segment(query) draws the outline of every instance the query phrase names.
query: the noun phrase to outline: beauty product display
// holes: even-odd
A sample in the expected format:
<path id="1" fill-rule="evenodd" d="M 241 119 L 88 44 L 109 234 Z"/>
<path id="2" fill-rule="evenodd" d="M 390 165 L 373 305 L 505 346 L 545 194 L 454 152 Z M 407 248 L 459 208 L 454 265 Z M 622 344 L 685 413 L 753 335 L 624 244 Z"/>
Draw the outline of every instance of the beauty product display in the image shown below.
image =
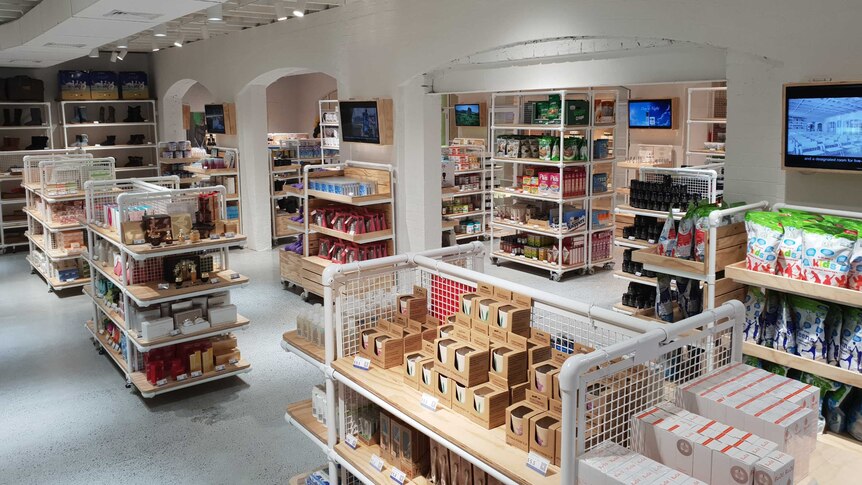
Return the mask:
<path id="1" fill-rule="evenodd" d="M 231 334 L 222 336 L 202 339 L 153 349 L 143 354 L 143 362 L 148 382 L 154 386 L 161 380 L 176 381 L 178 376 L 184 375 L 188 378 L 194 378 L 196 373 L 206 374 L 216 372 L 215 366 L 228 365 L 239 361 L 240 353 L 236 346 L 236 337 Z"/>
<path id="2" fill-rule="evenodd" d="M 500 237 L 500 250 L 515 256 L 523 256 L 533 260 L 557 263 L 560 251 L 560 247 L 556 245 L 557 239 L 553 237 L 522 233 L 514 235 Z M 562 245 L 562 256 L 564 265 L 574 265 L 581 264 L 585 261 L 586 255 L 585 240 L 581 235 L 564 239 Z"/>
<path id="3" fill-rule="evenodd" d="M 699 195 L 689 192 L 687 186 L 675 183 L 669 174 L 662 182 L 646 182 L 635 180 L 630 180 L 630 193 L 629 200 L 632 207 L 650 210 L 665 212 L 671 209 L 684 210 L 691 204 L 699 201 Z"/>

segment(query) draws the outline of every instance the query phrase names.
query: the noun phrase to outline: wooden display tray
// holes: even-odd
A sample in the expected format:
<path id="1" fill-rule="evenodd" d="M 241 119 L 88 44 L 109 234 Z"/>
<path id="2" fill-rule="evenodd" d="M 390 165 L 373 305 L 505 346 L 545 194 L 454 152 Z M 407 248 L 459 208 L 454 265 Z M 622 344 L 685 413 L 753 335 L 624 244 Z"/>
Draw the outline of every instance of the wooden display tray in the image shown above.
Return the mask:
<path id="1" fill-rule="evenodd" d="M 104 349 L 106 354 L 109 355 L 116 365 L 126 374 L 128 367 L 125 359 L 120 351 L 116 351 L 104 336 L 100 334 L 96 331 L 94 321 L 88 321 L 84 324 L 88 330 L 96 340 L 98 340 Z"/>
<path id="2" fill-rule="evenodd" d="M 143 348 L 161 347 L 166 346 L 178 341 L 187 341 L 220 335 L 228 332 L 248 326 L 251 323 L 249 319 L 241 315 L 237 315 L 237 320 L 233 322 L 209 327 L 203 330 L 187 334 L 180 334 L 173 336 L 166 336 L 151 340 L 144 340 L 143 338 L 135 336 L 135 332 L 129 332 L 129 336 L 136 342 L 136 346 Z"/>
<path id="3" fill-rule="evenodd" d="M 208 283 L 177 289 L 172 286 L 166 290 L 162 290 L 158 289 L 159 281 L 140 284 L 130 285 L 126 288 L 129 295 L 138 302 L 146 303 L 169 299 L 174 299 L 198 293 L 205 294 L 237 286 L 248 284 L 249 278 L 241 275 L 238 279 L 231 279 L 230 275 L 236 272 L 229 270 L 219 271 L 215 276 L 221 281 L 219 283 L 213 284 Z"/>
<path id="4" fill-rule="evenodd" d="M 221 246 L 227 244 L 232 246 L 239 245 L 247 240 L 247 236 L 237 233 L 234 237 L 228 238 L 221 236 L 218 240 L 202 239 L 198 242 L 193 243 L 187 242 L 183 243 L 175 242 L 170 245 L 162 245 L 154 248 L 150 244 L 124 245 L 125 249 L 130 253 L 143 257 L 149 256 L 154 257 L 160 256 L 163 253 L 176 251 L 181 248 L 183 251 L 202 250 L 208 249 L 213 246 Z M 111 230 L 93 224 L 89 224 L 90 229 L 97 233 L 101 236 L 112 241 L 118 245 L 122 244 L 117 233 Z"/>
<path id="5" fill-rule="evenodd" d="M 746 261 L 740 261 L 725 268 L 726 277 L 751 286 L 763 287 L 787 293 L 795 294 L 811 298 L 854 307 L 862 307 L 862 292 L 845 288 L 833 287 L 811 282 L 792 279 L 783 276 L 753 271 L 746 269 Z"/>
<path id="6" fill-rule="evenodd" d="M 90 277 L 76 279 L 71 281 L 60 281 L 58 278 L 49 276 L 37 265 L 33 263 L 33 262 L 28 255 L 25 259 L 26 259 L 31 266 L 33 268 L 45 279 L 49 286 L 56 290 L 60 290 L 70 288 L 83 286 L 90 283 Z"/>
<path id="7" fill-rule="evenodd" d="M 218 175 L 237 175 L 238 173 L 237 169 L 233 168 L 208 169 L 197 167 L 188 166 L 188 167 L 183 168 L 184 171 L 195 174 L 215 176 Z"/>
<path id="8" fill-rule="evenodd" d="M 303 258 L 302 267 L 302 287 L 308 292 L 323 297 L 322 273 L 325 268 L 333 263 L 318 256 L 309 256 Z"/>
<path id="9" fill-rule="evenodd" d="M 53 222 L 46 221 L 38 211 L 26 207 L 22 210 L 35 220 L 53 232 L 78 229 L 84 228 L 81 223 L 74 223 L 60 224 Z"/>
<path id="10" fill-rule="evenodd" d="M 144 397 L 152 397 L 156 395 L 211 381 L 228 377 L 251 371 L 251 365 L 246 361 L 241 359 L 235 364 L 225 364 L 225 369 L 221 371 L 213 371 L 205 373 L 198 377 L 192 378 L 190 377 L 183 381 L 177 381 L 171 380 L 166 384 L 162 386 L 156 386 L 152 384 L 147 380 L 145 372 L 133 372 L 130 376 L 132 382 Z"/>
<path id="11" fill-rule="evenodd" d="M 495 219 L 491 222 L 495 225 L 503 228 L 555 237 L 567 237 L 577 235 L 581 235 L 586 233 L 586 225 L 574 231 L 558 232 L 546 225 L 542 226 L 534 224 L 518 224 L 510 222 L 505 222 L 499 219 Z"/>
<path id="12" fill-rule="evenodd" d="M 66 250 L 50 249 L 45 246 L 44 234 L 37 234 L 31 235 L 27 232 L 26 237 L 51 259 L 74 259 L 80 257 L 83 250 L 83 248 L 76 253 L 70 253 Z"/>
<path id="13" fill-rule="evenodd" d="M 321 443 L 325 445 L 327 441 L 327 427 L 316 419 L 312 413 L 312 401 L 311 399 L 301 401 L 288 405 L 286 409 L 286 414 L 290 416 L 292 420 L 307 430 L 311 434 L 315 436 Z"/>
<path id="14" fill-rule="evenodd" d="M 371 455 L 376 455 L 382 458 L 379 445 L 365 445 L 360 442 L 356 449 L 352 449 L 345 442 L 341 442 L 335 445 L 335 450 L 338 455 L 369 479 L 376 485 L 389 485 L 397 483 L 389 476 L 392 471 L 392 466 L 388 463 L 383 467 L 382 471 L 378 471 L 370 465 Z M 405 480 L 404 485 L 431 485 L 431 482 L 421 475 L 411 480 Z"/>
<path id="15" fill-rule="evenodd" d="M 493 251 L 490 256 L 513 262 L 532 266 L 538 268 L 555 271 L 569 271 L 586 267 L 586 263 L 574 265 L 559 265 L 537 260 L 529 259 L 523 256 L 514 256 L 508 253 L 497 251 Z"/>
<path id="16" fill-rule="evenodd" d="M 381 400 L 458 446 L 468 451 L 474 456 L 494 467 L 517 483 L 526 485 L 559 484 L 560 479 L 559 468 L 554 466 L 549 467 L 547 476 L 543 477 L 526 467 L 527 457 L 526 452 L 506 444 L 505 430 L 502 426 L 489 430 L 453 410 L 441 406 L 434 412 L 420 405 L 422 393 L 408 386 L 403 382 L 401 365 L 385 370 L 375 367 L 365 371 L 353 367 L 351 358 L 336 360 L 333 364 L 334 369 Z M 368 459 L 362 459 L 359 464 L 368 464 Z"/>
<path id="17" fill-rule="evenodd" d="M 774 349 L 750 342 L 743 342 L 743 353 L 747 355 L 755 357 L 798 370 L 833 380 L 856 387 L 862 387 L 862 373 L 856 372 L 809 359 Z"/>
<path id="18" fill-rule="evenodd" d="M 390 239 L 393 237 L 393 233 L 391 229 L 361 234 L 351 234 L 327 228 L 312 224 L 309 224 L 309 230 L 310 230 L 332 237 L 356 243 L 364 243 L 380 241 Z"/>
<path id="19" fill-rule="evenodd" d="M 443 219 L 441 223 L 442 229 L 444 231 L 450 230 L 455 228 L 455 227 L 459 225 L 457 221 Z"/>
<path id="20" fill-rule="evenodd" d="M 389 194 L 378 194 L 366 196 L 348 196 L 325 192 L 314 190 L 307 190 L 307 195 L 315 197 L 324 200 L 337 202 L 349 205 L 360 206 L 389 202 L 391 198 Z"/>
<path id="21" fill-rule="evenodd" d="M 162 164 L 180 164 L 193 163 L 201 160 L 202 158 L 198 157 L 184 158 L 165 158 L 159 157 L 158 161 Z"/>
<path id="22" fill-rule="evenodd" d="M 655 248 L 647 248 L 632 252 L 632 261 L 643 263 L 658 272 L 674 275 L 685 276 L 689 274 L 705 278 L 708 273 L 708 261 L 694 261 L 664 256 L 657 254 Z M 723 271 L 726 266 L 733 264 L 745 257 L 747 238 L 743 223 L 737 223 L 717 228 L 717 239 L 715 272 Z M 707 259 L 708 257 L 708 247 L 711 241 L 707 238 Z"/>
<path id="23" fill-rule="evenodd" d="M 294 330 L 283 333 L 283 340 L 292 346 L 319 363 L 324 363 L 325 355 L 325 349 L 303 338 L 298 336 L 297 331 Z"/>
<path id="24" fill-rule="evenodd" d="M 107 307 L 103 301 L 95 296 L 90 285 L 88 285 L 83 287 L 83 292 L 91 298 L 102 312 L 115 324 L 119 327 L 125 330 L 126 326 L 124 316 Z"/>
<path id="25" fill-rule="evenodd" d="M 657 286 L 657 278 L 653 277 L 638 276 L 634 274 L 628 273 L 621 270 L 616 270 L 613 274 L 616 278 L 629 281 L 651 286 Z"/>

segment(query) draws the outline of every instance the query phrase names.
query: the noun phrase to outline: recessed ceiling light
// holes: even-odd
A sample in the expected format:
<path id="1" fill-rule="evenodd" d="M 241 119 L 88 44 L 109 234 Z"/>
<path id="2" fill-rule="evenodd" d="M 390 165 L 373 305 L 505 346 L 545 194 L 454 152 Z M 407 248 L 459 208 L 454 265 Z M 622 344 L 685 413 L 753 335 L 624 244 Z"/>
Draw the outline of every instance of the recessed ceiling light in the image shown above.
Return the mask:
<path id="1" fill-rule="evenodd" d="M 284 5 L 278 0 L 277 1 L 279 2 L 275 4 L 275 13 L 277 21 L 285 21 L 288 17 Z"/>
<path id="2" fill-rule="evenodd" d="M 159 24 L 161 25 L 157 25 L 154 29 L 154 34 L 152 34 L 156 37 L 166 37 L 167 35 L 167 28 L 165 24 Z"/>
<path id="3" fill-rule="evenodd" d="M 210 21 L 214 21 L 219 22 L 223 20 L 223 13 L 221 4 L 217 4 L 207 8 L 206 11 L 207 19 Z"/>
<path id="4" fill-rule="evenodd" d="M 184 42 L 185 38 L 183 34 L 180 34 L 178 38 L 173 42 L 173 45 L 177 47 L 182 47 Z"/>
<path id="5" fill-rule="evenodd" d="M 120 49 L 124 49 L 128 48 L 128 38 L 124 38 L 117 42 L 117 43 L 116 47 Z"/>
<path id="6" fill-rule="evenodd" d="M 156 52 L 160 50 L 159 46 L 157 44 L 154 39 L 151 45 L 152 52 Z"/>
<path id="7" fill-rule="evenodd" d="M 296 7 L 293 12 L 293 15 L 297 17 L 303 17 L 305 14 L 306 4 L 307 4 L 306 0 L 299 0 Z"/>
<path id="8" fill-rule="evenodd" d="M 88 55 L 88 57 L 93 58 L 98 58 L 99 56 L 99 52 L 98 48 L 93 48 Z"/>
<path id="9" fill-rule="evenodd" d="M 118 57 L 118 59 L 122 61 L 126 56 L 128 54 L 128 50 L 127 49 L 123 49 L 119 52 Z"/>

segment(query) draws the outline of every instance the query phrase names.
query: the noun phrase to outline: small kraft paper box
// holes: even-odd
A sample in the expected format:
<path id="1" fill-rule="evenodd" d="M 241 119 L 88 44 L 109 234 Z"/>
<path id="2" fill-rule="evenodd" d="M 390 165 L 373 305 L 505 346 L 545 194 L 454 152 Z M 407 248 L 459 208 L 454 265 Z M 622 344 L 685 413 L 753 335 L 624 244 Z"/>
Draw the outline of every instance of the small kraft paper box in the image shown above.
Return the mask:
<path id="1" fill-rule="evenodd" d="M 508 342 L 507 334 L 512 333 L 526 337 L 530 337 L 530 331 L 531 309 L 527 308 L 518 307 L 508 303 L 497 303 L 492 306 L 492 313 L 495 317 L 490 329 L 491 339 L 503 342 Z"/>
<path id="2" fill-rule="evenodd" d="M 448 458 L 449 454 L 446 448 L 432 440 L 430 442 L 430 457 L 429 478 L 432 483 L 449 483 L 448 479 L 448 468 L 449 470 Z"/>
<path id="3" fill-rule="evenodd" d="M 450 367 L 449 361 L 454 359 L 453 349 L 459 342 L 452 338 L 437 338 L 434 343 L 434 350 L 435 368 L 443 371 L 447 373 Z"/>
<path id="4" fill-rule="evenodd" d="M 433 360 L 427 357 L 423 354 L 419 352 L 413 352 L 405 355 L 403 370 L 403 379 L 404 383 L 415 389 L 419 389 L 419 382 L 420 380 L 422 361 L 430 361 L 433 365 Z"/>
<path id="5" fill-rule="evenodd" d="M 464 343 L 460 343 L 452 347 L 450 346 L 449 351 L 454 358 L 449 358 L 448 367 L 450 377 L 470 387 L 471 387 L 488 381 L 489 350 L 481 350 L 469 344 Z"/>
<path id="6" fill-rule="evenodd" d="M 472 328 L 481 330 L 484 329 L 485 333 L 488 333 L 489 327 L 493 322 L 492 306 L 498 302 L 492 298 L 483 298 L 478 301 L 478 306 L 474 303 L 474 313 L 472 321 Z"/>
<path id="7" fill-rule="evenodd" d="M 391 464 L 398 464 L 401 454 L 401 444 L 402 434 L 401 432 L 403 425 L 400 421 L 395 418 L 390 416 L 390 423 L 389 456 L 387 461 Z"/>
<path id="8" fill-rule="evenodd" d="M 522 382 L 524 383 L 509 386 L 510 398 L 510 403 L 515 403 L 520 402 L 526 400 L 526 393 L 529 388 L 530 383 L 528 381 Z"/>
<path id="9" fill-rule="evenodd" d="M 456 313 L 454 316 L 454 321 L 452 322 L 456 325 L 468 328 L 472 328 L 472 320 L 471 316 L 461 313 Z"/>
<path id="10" fill-rule="evenodd" d="M 389 328 L 389 333 L 396 337 L 401 338 L 403 347 L 402 352 L 404 354 L 414 352 L 418 352 L 422 350 L 422 333 L 418 330 L 401 327 L 396 324 L 391 324 Z"/>
<path id="11" fill-rule="evenodd" d="M 553 397 L 553 376 L 555 372 L 559 372 L 559 366 L 549 361 L 548 361 L 535 364 L 530 367 L 530 375 L 531 389 L 549 398 Z"/>
<path id="12" fill-rule="evenodd" d="M 422 352 L 428 356 L 433 358 L 436 352 L 435 347 L 435 341 L 441 337 L 439 333 L 437 327 L 432 329 L 427 329 L 422 332 Z"/>
<path id="13" fill-rule="evenodd" d="M 121 71 L 119 75 L 120 90 L 121 98 L 125 100 L 144 99 L 149 99 L 149 94 L 147 74 L 141 71 Z"/>
<path id="14" fill-rule="evenodd" d="M 507 346 L 517 350 L 523 350 L 527 352 L 528 361 L 528 367 L 530 367 L 537 363 L 551 360 L 551 349 L 548 345 L 533 341 L 517 334 L 509 334 Z"/>
<path id="15" fill-rule="evenodd" d="M 433 359 L 428 358 L 416 363 L 419 365 L 419 391 L 434 396 L 435 394 L 435 388 L 434 373 L 435 363 Z"/>
<path id="16" fill-rule="evenodd" d="M 543 414 L 546 411 L 538 410 L 525 402 L 521 402 L 510 405 L 506 410 L 506 443 L 524 451 L 529 451 L 530 434 L 530 421 L 536 416 Z"/>
<path id="17" fill-rule="evenodd" d="M 470 343 L 483 350 L 489 350 L 491 347 L 491 342 L 489 336 L 480 331 L 471 328 L 470 335 Z"/>
<path id="18" fill-rule="evenodd" d="M 473 315 L 474 302 L 476 302 L 483 297 L 475 293 L 465 293 L 460 296 L 460 314 L 472 317 Z"/>
<path id="19" fill-rule="evenodd" d="M 470 417 L 470 413 L 472 394 L 473 389 L 465 385 L 454 380 L 451 381 L 454 388 L 452 395 L 452 403 L 451 405 L 452 409 L 458 412 L 465 417 Z"/>
<path id="20" fill-rule="evenodd" d="M 398 313 L 406 316 L 410 319 L 417 320 L 422 320 L 427 313 L 427 303 L 426 298 L 418 296 L 414 294 L 408 295 L 400 295 L 397 297 L 398 305 Z"/>
<path id="21" fill-rule="evenodd" d="M 392 423 L 389 414 L 383 411 L 379 412 L 379 440 L 380 456 L 385 460 L 390 462 L 392 461 L 391 446 L 391 427 Z"/>
<path id="22" fill-rule="evenodd" d="M 65 101 L 84 100 L 92 100 L 90 88 L 90 77 L 88 71 L 68 70 L 60 70 L 58 73 L 58 87 L 60 91 L 60 98 Z"/>
<path id="23" fill-rule="evenodd" d="M 537 454 L 549 460 L 553 461 L 555 457 L 556 447 L 556 432 L 553 426 L 560 424 L 560 418 L 548 412 L 536 416 L 530 420 L 530 432 L 529 451 Z"/>
<path id="24" fill-rule="evenodd" d="M 433 377 L 434 389 L 434 396 L 438 398 L 439 403 L 448 407 L 452 407 L 452 397 L 454 390 L 453 381 L 445 374 L 435 369 Z"/>
<path id="25" fill-rule="evenodd" d="M 456 326 L 451 329 L 451 333 L 448 333 L 447 336 L 463 341 L 467 342 L 471 340 L 472 330 L 466 327 L 460 326 Z M 441 331 L 441 337 L 443 337 L 443 333 Z"/>
<path id="26" fill-rule="evenodd" d="M 526 350 L 516 350 L 507 346 L 495 346 L 491 348 L 490 357 L 490 362 L 489 379 L 491 383 L 500 387 L 508 388 L 515 384 L 519 384 L 528 381 L 527 364 L 527 354 Z"/>
<path id="27" fill-rule="evenodd" d="M 96 100 L 119 100 L 119 79 L 116 72 L 108 71 L 90 71 L 90 87 L 91 99 Z"/>
<path id="28" fill-rule="evenodd" d="M 381 368 L 386 369 L 403 364 L 404 344 L 404 340 L 392 333 L 386 332 L 377 332 L 374 336 L 371 357 L 372 362 Z"/>
<path id="29" fill-rule="evenodd" d="M 509 404 L 509 391 L 505 388 L 499 388 L 485 384 L 476 387 L 471 390 L 471 400 L 470 413 L 469 417 L 475 422 L 488 429 L 492 429 L 504 424 L 506 420 L 506 411 Z"/>
<path id="30" fill-rule="evenodd" d="M 429 454 L 430 442 L 428 437 L 423 435 L 416 430 L 404 424 L 400 424 L 401 439 L 400 440 L 401 449 L 399 453 L 399 459 L 396 466 L 406 474 L 407 478 L 412 479 L 419 475 L 426 474 L 429 468 L 430 460 Z"/>
<path id="31" fill-rule="evenodd" d="M 527 389 L 525 392 L 525 400 L 532 406 L 537 409 L 545 411 L 549 410 L 549 406 L 550 400 L 547 396 L 532 389 Z"/>

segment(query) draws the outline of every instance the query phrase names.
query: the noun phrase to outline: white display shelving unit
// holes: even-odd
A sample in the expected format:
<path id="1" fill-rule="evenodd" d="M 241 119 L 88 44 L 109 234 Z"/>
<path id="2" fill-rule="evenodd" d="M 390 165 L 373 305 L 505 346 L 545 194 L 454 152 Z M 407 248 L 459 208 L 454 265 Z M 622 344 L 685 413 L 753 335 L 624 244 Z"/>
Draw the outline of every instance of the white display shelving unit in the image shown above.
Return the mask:
<path id="1" fill-rule="evenodd" d="M 454 205 L 473 205 L 471 210 L 443 214 L 443 230 L 455 230 L 455 240 L 460 241 L 485 237 L 489 220 L 486 202 L 489 192 L 486 178 L 488 171 L 485 161 L 486 148 L 484 144 L 464 144 L 456 143 L 453 139 L 453 144 L 441 148 L 443 165 L 451 164 L 450 170 L 444 169 L 444 174 L 451 175 L 453 179 L 446 182 L 447 186 L 442 187 L 443 208 L 447 207 L 445 201 L 452 201 Z M 456 228 L 462 225 L 466 218 L 478 221 L 481 227 L 477 230 L 459 232 Z"/>
<path id="2" fill-rule="evenodd" d="M 235 216 L 227 219 L 237 223 L 239 232 L 243 232 L 242 222 L 240 153 L 237 148 L 215 146 L 207 147 L 208 156 L 197 160 L 186 166 L 184 170 L 196 178 L 195 185 L 199 187 L 226 186 L 232 190 L 225 194 L 226 205 Z M 224 158 L 227 164 L 226 168 L 205 168 L 201 167 L 201 161 L 209 157 Z M 228 163 L 228 159 L 233 160 Z"/>
<path id="3" fill-rule="evenodd" d="M 727 87 L 697 87 L 687 89 L 687 105 L 685 151 L 687 165 L 694 166 L 709 164 L 710 161 L 719 162 L 723 161 L 725 157 L 725 142 L 707 141 L 705 136 L 696 140 L 692 137 L 701 135 L 699 127 L 705 127 L 708 134 L 713 132 L 713 128 L 719 125 L 723 126 L 727 124 L 727 119 L 723 116 L 716 116 L 715 109 L 715 98 L 722 93 L 726 97 Z M 696 98 L 706 97 L 706 103 L 698 103 Z"/>
<path id="4" fill-rule="evenodd" d="M 341 130 L 339 104 L 338 100 L 323 99 L 325 100 L 319 100 L 319 115 L 321 132 L 320 136 L 321 144 L 321 164 L 336 162 L 340 159 L 340 140 Z M 334 122 L 332 119 L 334 113 Z"/>
<path id="5" fill-rule="evenodd" d="M 92 152 L 97 156 L 105 156 L 109 155 L 118 160 L 117 173 L 131 177 L 138 176 L 152 176 L 159 171 L 157 117 L 155 100 L 142 99 L 140 100 L 94 100 L 60 101 L 59 106 L 64 144 L 67 149 L 80 148 L 86 152 Z M 128 109 L 139 106 L 143 121 L 122 121 L 128 117 Z M 89 139 L 88 145 L 76 147 L 76 135 L 87 134 Z M 114 122 L 104 122 L 100 121 L 100 113 L 104 111 L 106 121 L 111 108 L 114 108 Z M 76 112 L 79 108 L 86 110 L 86 121 L 76 122 Z M 129 166 L 129 157 L 141 157 L 141 165 Z M 131 144 L 132 135 L 144 135 L 141 144 Z M 109 136 L 116 136 L 114 145 L 102 144 Z"/>
<path id="6" fill-rule="evenodd" d="M 563 274 L 574 271 L 592 273 L 595 267 L 603 266 L 609 268 L 613 266 L 612 240 L 615 227 L 613 218 L 615 205 L 614 174 L 616 160 L 625 157 L 628 137 L 625 116 L 628 93 L 625 89 L 586 88 L 569 90 L 524 91 L 492 93 L 491 111 L 498 120 L 497 102 L 500 98 L 508 113 L 515 106 L 513 123 L 495 123 L 491 126 L 492 164 L 505 166 L 502 176 L 510 185 L 495 186 L 496 170 L 492 171 L 493 192 L 491 218 L 492 262 L 509 261 L 547 270 L 554 281 L 559 281 Z M 501 219 L 498 215 L 499 199 L 511 199 L 515 201 L 545 201 L 553 204 L 557 220 L 563 225 L 566 207 L 583 210 L 586 223 L 572 229 L 558 230 L 544 223 L 516 222 Z M 522 189 L 520 178 L 528 166 L 556 169 L 562 182 L 567 168 L 580 167 L 585 168 L 585 187 L 583 193 L 575 196 L 563 196 L 562 187 L 557 196 L 528 192 Z M 558 160 L 554 161 L 542 157 L 502 156 L 497 143 L 499 135 L 533 135 L 537 134 L 553 138 L 558 145 Z M 556 239 L 557 257 L 553 262 L 504 251 L 499 246 L 500 238 L 513 234 L 548 236 Z M 526 117 L 536 102 L 547 102 L 552 95 L 560 98 L 560 114 L 558 122 L 538 125 Z M 568 101 L 585 102 L 588 107 L 588 120 L 585 124 L 567 125 L 567 112 Z M 584 145 L 575 149 L 574 159 L 566 160 L 563 154 L 566 139 L 572 136 L 585 140 Z M 583 256 L 571 263 L 564 263 L 564 248 L 567 244 L 576 249 L 581 242 L 583 246 Z M 594 192 L 594 174 L 606 173 L 607 183 L 606 191 Z M 594 223 L 593 216 L 603 210 L 608 219 L 599 225 Z M 607 148 L 604 156 L 597 156 L 598 140 Z M 595 250 L 601 245 L 603 254 Z"/>
<path id="7" fill-rule="evenodd" d="M 274 242 L 284 238 L 297 236 L 304 233 L 304 224 L 290 219 L 301 214 L 304 203 L 304 190 L 291 186 L 302 181 L 302 172 L 303 160 L 295 156 L 296 152 L 289 146 L 269 146 L 270 160 L 270 185 L 272 237 Z M 293 212 L 285 212 L 278 207 L 279 200 L 288 197 L 297 198 L 297 210 Z M 275 191 L 275 185 L 279 182 L 283 183 L 281 190 Z M 290 164 L 276 166 L 276 161 L 286 161 Z M 312 158 L 305 158 L 307 164 Z M 320 158 L 313 158 L 316 162 Z"/>
<path id="8" fill-rule="evenodd" d="M 242 358 L 198 375 L 193 373 L 180 380 L 169 378 L 163 382 L 154 384 L 148 381 L 144 364 L 144 354 L 155 349 L 230 333 L 249 326 L 249 320 L 239 314 L 236 321 L 186 333 L 176 330 L 167 336 L 147 341 L 141 332 L 141 317 L 130 318 L 130 310 L 136 308 L 136 314 L 165 305 L 224 292 L 247 285 L 250 279 L 230 270 L 229 247 L 245 245 L 246 237 L 240 234 L 202 239 L 198 242 L 180 241 L 155 247 L 142 241 L 127 244 L 115 228 L 130 221 L 130 216 L 145 206 L 155 214 L 170 214 L 169 207 L 197 210 L 199 195 L 215 193 L 217 198 L 215 219 L 224 218 L 226 210 L 226 189 L 222 186 L 201 188 L 179 189 L 179 176 L 137 179 L 95 181 L 87 184 L 86 225 L 90 250 L 84 254 L 93 271 L 93 281 L 84 291 L 93 299 L 94 318 L 85 324 L 101 351 L 106 352 L 126 377 L 126 387 L 134 386 L 145 398 L 248 372 L 252 366 Z M 179 255 L 212 257 L 212 271 L 196 285 L 178 287 L 164 278 L 164 258 Z M 108 221 L 105 208 L 116 205 L 115 221 Z M 120 331 L 109 333 L 105 331 L 106 320 Z M 99 288 L 110 288 L 105 293 Z"/>
<path id="9" fill-rule="evenodd" d="M 83 225 L 80 218 L 66 212 L 69 206 L 79 203 L 83 217 L 84 185 L 90 179 L 113 179 L 115 175 L 113 158 L 93 158 L 91 154 L 79 154 L 32 155 L 24 157 L 23 184 L 26 196 L 24 211 L 27 216 L 25 236 L 29 247 L 28 261 L 32 267 L 31 274 L 39 274 L 49 286 L 49 292 L 81 287 L 90 282 L 90 270 L 81 255 L 86 249 Z M 77 277 L 71 278 L 63 274 L 65 269 L 77 271 Z M 74 238 L 80 242 L 77 248 L 65 244 L 67 239 L 71 242 Z"/>

